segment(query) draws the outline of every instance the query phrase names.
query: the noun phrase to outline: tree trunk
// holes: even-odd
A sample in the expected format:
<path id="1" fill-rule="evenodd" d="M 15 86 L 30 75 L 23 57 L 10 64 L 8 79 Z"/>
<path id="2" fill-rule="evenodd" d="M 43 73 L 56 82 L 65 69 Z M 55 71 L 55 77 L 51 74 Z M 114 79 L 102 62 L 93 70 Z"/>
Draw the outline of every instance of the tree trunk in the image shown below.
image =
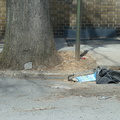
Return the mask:
<path id="1" fill-rule="evenodd" d="M 1 61 L 0 59 L 1 66 L 7 68 L 20 69 L 24 69 L 24 65 L 29 62 L 32 62 L 33 66 L 34 69 L 43 68 L 41 67 L 48 66 L 54 66 L 60 63 L 60 59 L 57 55 L 56 53 L 54 41 L 53 34 L 50 23 L 49 6 L 49 0 L 7 0 L 7 21 L 6 26 L 5 45 L 3 51 L 1 55 Z"/>

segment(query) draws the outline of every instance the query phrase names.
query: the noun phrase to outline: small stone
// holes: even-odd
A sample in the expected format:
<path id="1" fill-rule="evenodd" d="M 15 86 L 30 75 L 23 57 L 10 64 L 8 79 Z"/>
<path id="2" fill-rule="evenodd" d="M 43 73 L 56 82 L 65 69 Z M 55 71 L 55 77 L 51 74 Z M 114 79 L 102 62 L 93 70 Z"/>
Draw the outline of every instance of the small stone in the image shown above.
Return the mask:
<path id="1" fill-rule="evenodd" d="M 28 63 L 24 64 L 24 68 L 25 70 L 29 70 L 32 69 L 32 62 L 26 62 Z"/>

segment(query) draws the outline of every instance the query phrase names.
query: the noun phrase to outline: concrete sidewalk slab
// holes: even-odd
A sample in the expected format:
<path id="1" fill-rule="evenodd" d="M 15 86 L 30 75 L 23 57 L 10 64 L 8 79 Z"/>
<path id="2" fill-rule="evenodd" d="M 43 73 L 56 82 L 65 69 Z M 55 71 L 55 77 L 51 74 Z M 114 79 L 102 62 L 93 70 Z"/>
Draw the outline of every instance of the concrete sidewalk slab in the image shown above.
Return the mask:
<path id="1" fill-rule="evenodd" d="M 89 50 L 87 51 L 89 51 L 88 54 L 90 54 L 96 61 L 98 65 L 99 66 L 104 67 L 108 67 L 114 69 L 120 69 L 120 56 L 119 51 L 120 53 L 119 49 L 120 51 L 120 42 L 119 38 L 115 38 L 107 39 L 106 37 L 105 41 L 106 40 L 105 42 L 101 41 L 97 42 L 97 39 L 96 41 L 94 40 L 93 44 L 88 41 L 87 43 L 91 43 L 89 44 L 82 44 L 80 47 L 81 51 Z M 56 47 L 58 51 L 75 51 L 75 45 L 71 47 L 67 46 L 67 44 L 64 38 L 56 38 Z M 116 41 L 117 39 L 117 43 Z"/>

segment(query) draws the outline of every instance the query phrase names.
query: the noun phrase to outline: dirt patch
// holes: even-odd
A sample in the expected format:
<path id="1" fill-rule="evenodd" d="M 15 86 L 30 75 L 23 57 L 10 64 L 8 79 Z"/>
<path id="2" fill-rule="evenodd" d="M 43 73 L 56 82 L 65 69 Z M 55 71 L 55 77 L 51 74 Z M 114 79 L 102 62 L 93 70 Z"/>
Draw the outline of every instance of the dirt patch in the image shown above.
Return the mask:
<path id="1" fill-rule="evenodd" d="M 91 97 L 98 97 L 103 96 L 107 97 L 110 96 L 108 97 L 115 96 L 119 96 L 120 94 L 120 88 L 119 83 L 117 86 L 116 84 L 110 85 L 97 85 L 93 82 L 92 84 L 92 81 L 90 85 L 90 83 L 83 83 L 81 84 L 75 83 L 78 84 L 76 87 L 70 90 L 66 90 L 66 92 L 63 92 L 62 95 L 67 96 L 76 96 Z M 120 97 L 116 98 L 119 99 L 119 98 Z"/>
<path id="2" fill-rule="evenodd" d="M 50 95 L 49 96 L 33 100 L 36 102 L 43 101 L 51 101 L 63 99 L 67 97 L 74 96 L 78 96 L 82 98 L 83 97 L 85 98 L 96 97 L 100 100 L 105 100 L 113 98 L 116 98 L 116 100 L 120 101 L 120 84 L 116 85 L 117 84 L 109 85 L 97 85 L 93 82 L 88 82 L 90 83 L 80 83 L 82 84 L 77 83 L 73 83 L 73 88 L 68 90 L 65 90 L 61 92 L 60 91 L 58 92 L 53 93 Z"/>
<path id="3" fill-rule="evenodd" d="M 79 60 L 81 61 L 75 61 L 75 53 L 71 51 L 66 51 L 68 52 L 62 51 L 61 51 L 57 53 L 62 57 L 63 61 L 60 65 L 58 65 L 53 68 L 49 68 L 48 70 L 60 70 L 64 71 L 62 70 L 67 71 L 74 71 L 72 70 L 76 71 L 74 70 L 80 71 L 84 71 L 96 68 L 97 66 L 96 61 L 88 54 L 82 57 L 84 58 Z"/>

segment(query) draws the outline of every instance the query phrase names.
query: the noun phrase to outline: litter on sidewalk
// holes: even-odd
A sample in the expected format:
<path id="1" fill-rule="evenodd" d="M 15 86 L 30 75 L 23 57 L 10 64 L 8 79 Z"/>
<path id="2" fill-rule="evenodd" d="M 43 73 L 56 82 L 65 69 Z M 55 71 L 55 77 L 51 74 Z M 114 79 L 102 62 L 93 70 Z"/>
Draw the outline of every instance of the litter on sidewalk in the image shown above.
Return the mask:
<path id="1" fill-rule="evenodd" d="M 82 83 L 82 82 L 90 82 L 90 81 L 96 81 L 96 72 L 93 73 L 92 74 L 87 74 L 87 75 L 79 75 L 75 77 L 75 75 L 73 74 L 68 76 L 68 81 L 81 82 Z M 82 73 L 83 74 L 87 73 L 87 72 L 89 72 L 89 71 L 86 71 Z M 94 71 L 94 69 L 90 71 Z M 81 74 L 81 73 L 80 74 Z"/>
<path id="2" fill-rule="evenodd" d="M 102 100 L 106 100 L 111 98 L 113 98 L 109 96 L 107 97 L 104 96 L 97 99 Z"/>
<path id="3" fill-rule="evenodd" d="M 96 73 L 92 74 L 88 74 L 90 75 L 76 77 L 76 78 L 78 81 L 79 82 L 84 82 L 95 81 L 96 79 Z"/>
<path id="4" fill-rule="evenodd" d="M 120 82 L 120 72 L 119 71 L 115 71 L 104 68 L 99 68 L 96 73 L 96 84 L 112 84 L 112 83 L 116 84 Z"/>
<path id="5" fill-rule="evenodd" d="M 81 73 L 75 77 L 74 73 L 73 75 L 69 75 L 68 77 L 68 81 L 81 82 L 82 83 L 83 82 L 87 82 L 96 81 L 96 84 L 109 84 L 113 83 L 116 84 L 120 82 L 120 72 L 119 71 L 115 71 L 104 68 L 102 68 L 98 67 L 98 68 L 91 70 L 89 70 L 94 72 L 92 74 L 82 75 L 81 74 Z M 89 71 L 85 71 L 84 73 L 85 73 Z"/>
<path id="6" fill-rule="evenodd" d="M 69 78 L 69 81 L 79 82 L 83 83 L 81 82 L 85 82 L 96 81 L 96 74 L 94 73 L 95 74 L 91 74 L 84 76 L 79 76 L 74 78 L 74 77 L 70 80 Z"/>

